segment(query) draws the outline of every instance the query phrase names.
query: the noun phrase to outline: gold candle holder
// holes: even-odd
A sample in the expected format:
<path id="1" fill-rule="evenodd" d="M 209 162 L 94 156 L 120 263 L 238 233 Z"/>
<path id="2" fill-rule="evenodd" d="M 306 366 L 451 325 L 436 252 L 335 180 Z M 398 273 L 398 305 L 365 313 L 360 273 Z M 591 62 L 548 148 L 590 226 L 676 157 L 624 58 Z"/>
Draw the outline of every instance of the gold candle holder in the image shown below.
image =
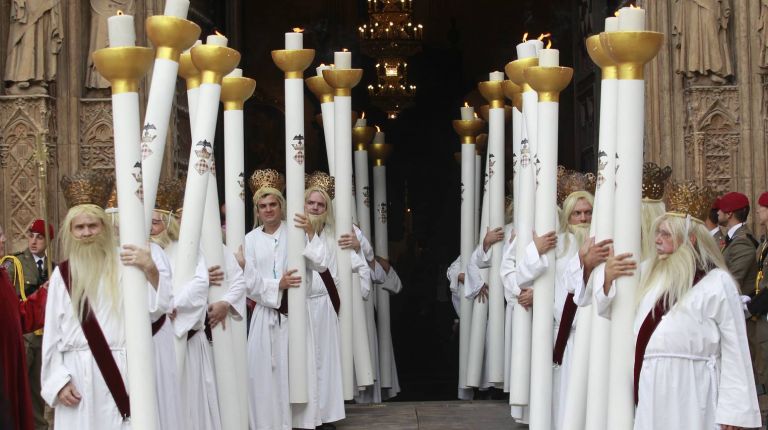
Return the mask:
<path id="1" fill-rule="evenodd" d="M 530 67 L 538 66 L 538 58 L 534 57 L 530 57 L 528 58 L 515 60 L 509 63 L 505 67 L 505 72 L 509 79 L 520 87 L 523 92 L 531 91 L 533 90 L 528 84 L 524 75 L 524 70 Z"/>
<path id="2" fill-rule="evenodd" d="M 363 73 L 362 69 L 327 69 L 323 71 L 323 77 L 330 87 L 334 88 L 334 96 L 351 96 L 351 89 L 359 83 L 362 77 Z"/>
<path id="3" fill-rule="evenodd" d="M 490 108 L 504 108 L 504 94 L 502 86 L 502 81 L 486 81 L 478 83 L 478 89 L 482 96 L 488 101 Z"/>
<path id="4" fill-rule="evenodd" d="M 149 38 L 156 50 L 155 59 L 165 59 L 178 62 L 182 52 L 192 46 L 200 36 L 201 28 L 195 23 L 191 21 L 173 16 L 159 15 L 155 15 L 147 18 L 145 22 L 145 27 Z"/>
<path id="5" fill-rule="evenodd" d="M 256 87 L 256 81 L 253 79 L 245 77 L 224 77 L 222 80 L 221 94 L 220 98 L 224 106 L 224 110 L 243 110 L 244 102 L 252 96 Z"/>
<path id="6" fill-rule="evenodd" d="M 586 38 L 585 42 L 588 54 L 592 60 L 601 70 L 601 79 L 618 79 L 618 68 L 616 64 L 606 51 L 600 39 L 600 35 L 597 34 Z"/>
<path id="7" fill-rule="evenodd" d="M 369 156 L 373 161 L 375 166 L 383 166 L 391 154 L 393 148 L 391 144 L 375 143 L 371 143 L 368 148 Z"/>
<path id="8" fill-rule="evenodd" d="M 273 61 L 285 74 L 285 79 L 302 79 L 304 72 L 314 60 L 315 53 L 315 49 L 300 49 L 298 50 L 273 50 L 271 53 Z"/>
<path id="9" fill-rule="evenodd" d="M 502 84 L 503 91 L 505 96 L 512 102 L 512 106 L 518 109 L 518 111 L 522 112 L 522 88 L 510 80 L 505 80 Z"/>
<path id="10" fill-rule="evenodd" d="M 319 76 L 311 76 L 313 77 L 306 78 L 305 81 L 307 85 L 310 90 L 318 99 L 322 103 L 333 102 L 334 89 L 327 83 L 323 77 Z"/>
<path id="11" fill-rule="evenodd" d="M 477 137 L 484 129 L 486 124 L 483 120 L 477 119 L 473 119 L 469 120 L 452 120 L 453 127 L 456 132 L 461 138 L 461 144 L 475 144 Z"/>
<path id="12" fill-rule="evenodd" d="M 232 48 L 213 45 L 199 45 L 191 48 L 191 59 L 196 69 L 200 71 L 200 80 L 201 84 L 221 84 L 223 77 L 233 71 L 237 66 L 241 58 L 240 53 Z"/>
<path id="13" fill-rule="evenodd" d="M 545 67 L 537 66 L 524 69 L 524 75 L 526 80 L 533 90 L 538 91 L 538 102 L 559 102 L 559 96 L 561 91 L 566 88 L 572 79 L 573 69 L 568 67 Z"/>
<path id="14" fill-rule="evenodd" d="M 644 80 L 644 65 L 652 60 L 658 53 L 665 37 L 662 33 L 646 31 L 620 31 L 600 33 L 599 37 L 604 50 L 617 65 L 618 71 L 618 80 Z"/>
<path id="15" fill-rule="evenodd" d="M 371 126 L 367 126 L 363 127 L 352 127 L 352 136 L 353 146 L 356 151 L 360 151 L 367 150 L 368 145 L 370 144 L 374 137 L 376 132 L 376 128 Z"/>
<path id="16" fill-rule="evenodd" d="M 139 82 L 140 78 L 146 74 L 152 64 L 153 58 L 153 51 L 150 47 L 123 47 L 105 48 L 94 51 L 92 57 L 94 64 L 101 75 L 111 83 L 111 91 L 113 95 L 116 94 L 132 92 L 138 92 Z"/>
<path id="17" fill-rule="evenodd" d="M 179 60 L 179 68 L 178 72 L 179 76 L 185 79 L 187 90 L 189 90 L 200 87 L 201 81 L 201 74 L 192 61 L 191 52 L 188 51 L 181 54 Z"/>

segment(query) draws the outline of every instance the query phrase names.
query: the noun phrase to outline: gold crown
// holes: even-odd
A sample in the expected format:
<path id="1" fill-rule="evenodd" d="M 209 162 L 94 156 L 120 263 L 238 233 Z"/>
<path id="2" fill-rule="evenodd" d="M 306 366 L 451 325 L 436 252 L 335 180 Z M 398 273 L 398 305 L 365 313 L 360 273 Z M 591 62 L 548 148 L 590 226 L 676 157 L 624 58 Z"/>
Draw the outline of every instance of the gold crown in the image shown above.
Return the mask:
<path id="1" fill-rule="evenodd" d="M 593 194 L 595 193 L 596 183 L 596 178 L 594 174 L 590 173 L 584 173 L 573 170 L 567 169 L 563 166 L 558 166 L 557 177 L 557 199 L 558 205 L 562 205 L 566 198 L 571 194 L 578 191 L 587 191 Z"/>
<path id="2" fill-rule="evenodd" d="M 61 184 L 66 202 L 69 208 L 80 205 L 89 204 L 93 204 L 105 208 L 111 191 L 113 187 L 114 179 L 112 175 L 106 174 L 90 170 L 82 170 L 72 175 L 66 175 L 62 177 Z"/>
<path id="3" fill-rule="evenodd" d="M 117 199 L 116 182 L 114 182 L 112 186 L 110 194 L 106 204 L 105 209 L 114 208 L 118 208 Z"/>
<path id="4" fill-rule="evenodd" d="M 260 170 L 256 170 L 249 179 L 249 183 L 252 193 L 256 194 L 259 189 L 267 187 L 283 192 L 285 185 L 285 180 L 282 174 L 273 169 L 262 169 Z"/>
<path id="5" fill-rule="evenodd" d="M 642 195 L 642 199 L 659 200 L 663 199 L 666 186 L 672 173 L 671 167 L 667 166 L 663 168 L 652 162 L 645 162 L 643 166 Z"/>
<path id="6" fill-rule="evenodd" d="M 665 205 L 668 213 L 683 215 L 688 215 L 702 222 L 707 219 L 713 203 L 716 198 L 716 193 L 708 187 L 699 187 L 693 181 L 678 183 L 670 182 L 667 187 L 665 198 Z"/>
<path id="7" fill-rule="evenodd" d="M 327 193 L 332 200 L 335 196 L 335 179 L 327 173 L 320 171 L 316 171 L 308 175 L 305 175 L 305 186 L 307 189 L 312 187 L 316 187 L 321 189 Z"/>
<path id="8" fill-rule="evenodd" d="M 178 211 L 183 205 L 185 181 L 182 177 L 179 179 L 172 179 L 159 182 L 158 187 L 155 208 L 159 210 L 170 212 Z"/>

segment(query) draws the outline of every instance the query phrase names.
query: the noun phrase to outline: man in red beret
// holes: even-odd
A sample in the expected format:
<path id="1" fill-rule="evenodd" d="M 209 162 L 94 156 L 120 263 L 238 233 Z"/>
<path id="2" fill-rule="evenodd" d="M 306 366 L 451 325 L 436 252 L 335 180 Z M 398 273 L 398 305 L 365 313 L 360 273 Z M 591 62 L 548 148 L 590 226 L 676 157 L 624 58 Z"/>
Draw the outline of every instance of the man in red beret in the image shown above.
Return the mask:
<path id="1" fill-rule="evenodd" d="M 749 201 L 746 195 L 736 192 L 730 192 L 718 198 L 718 222 L 726 231 L 726 245 L 723 251 L 723 257 L 730 272 L 740 287 L 744 302 L 749 303 L 756 295 L 757 266 L 755 260 L 755 254 L 758 243 L 746 224 L 750 209 Z M 768 322 L 764 316 L 752 315 L 747 322 L 747 328 L 750 351 L 757 380 L 758 393 L 765 393 L 765 387 L 768 383 Z"/>
<path id="2" fill-rule="evenodd" d="M 713 237 L 718 245 L 721 251 L 725 248 L 725 237 L 719 224 L 718 220 L 719 202 L 719 198 L 713 202 L 713 203 L 708 216 L 704 221 L 706 226 L 710 233 Z"/>
<path id="3" fill-rule="evenodd" d="M 52 225 L 47 224 L 47 239 L 46 235 L 46 222 L 41 219 L 36 219 L 29 224 L 26 232 L 27 248 L 20 252 L 12 255 L 19 260 L 22 273 L 17 273 L 14 266 L 8 267 L 8 273 L 11 281 L 15 286 L 18 297 L 24 301 L 46 283 L 55 265 L 49 261 L 46 252 L 49 241 L 54 240 L 54 230 Z M 40 395 L 41 388 L 40 384 L 41 366 L 42 330 L 24 335 L 28 370 L 29 383 L 32 394 L 32 406 L 36 429 L 48 429 L 48 424 L 44 415 L 45 403 Z"/>
<path id="4" fill-rule="evenodd" d="M 761 239 L 761 243 L 758 247 L 756 256 L 758 272 L 756 281 L 760 292 L 756 297 L 752 299 L 748 305 L 748 309 L 752 315 L 764 315 L 768 314 L 768 284 L 766 277 L 768 273 L 768 240 L 764 234 Z M 756 212 L 759 225 L 764 228 L 768 228 L 768 192 L 764 192 L 759 196 Z"/>

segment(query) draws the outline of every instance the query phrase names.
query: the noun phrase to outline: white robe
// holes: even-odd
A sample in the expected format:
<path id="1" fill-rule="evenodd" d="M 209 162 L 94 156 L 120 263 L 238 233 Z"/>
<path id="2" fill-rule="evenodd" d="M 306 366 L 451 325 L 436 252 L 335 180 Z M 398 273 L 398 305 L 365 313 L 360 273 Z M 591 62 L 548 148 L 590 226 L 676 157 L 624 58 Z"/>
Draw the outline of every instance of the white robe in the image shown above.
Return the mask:
<path id="1" fill-rule="evenodd" d="M 307 301 L 309 308 L 312 328 L 315 338 L 314 344 L 315 348 L 317 386 L 318 392 L 318 413 L 322 423 L 331 423 L 345 418 L 342 376 L 340 334 L 340 329 L 338 316 L 335 311 L 324 283 L 318 271 L 312 271 L 312 275 L 307 286 Z M 335 235 L 331 232 L 326 232 L 325 228 L 314 240 L 318 240 L 326 244 L 322 251 L 325 255 L 315 255 L 314 260 L 323 261 L 323 265 L 327 267 L 336 285 L 340 285 L 337 275 L 335 245 Z"/>
<path id="2" fill-rule="evenodd" d="M 380 273 L 374 277 L 374 282 L 381 281 L 377 288 L 382 288 L 390 294 L 398 294 L 402 289 L 402 282 L 394 268 L 390 266 L 389 272 L 385 272 L 379 264 L 376 264 L 376 271 Z M 387 388 L 381 388 L 381 397 L 383 401 L 396 396 L 400 392 L 400 388 L 394 350 L 391 338 L 388 348 L 390 355 L 391 368 L 390 370 L 392 386 Z"/>
<path id="3" fill-rule="evenodd" d="M 172 277 L 171 264 L 165 252 L 156 244 L 150 243 L 151 254 L 160 274 L 161 278 L 167 278 L 168 282 L 160 282 L 157 291 L 157 300 L 155 308 L 150 310 L 150 317 L 153 324 L 164 315 L 167 315 L 165 321 L 160 329 L 153 337 L 155 364 L 155 370 L 156 392 L 158 404 L 158 413 L 161 430 L 177 428 L 183 424 L 183 404 L 181 398 L 181 389 L 177 369 L 175 342 L 175 337 L 172 323 L 168 315 L 172 310 L 173 298 L 171 281 Z"/>
<path id="4" fill-rule="evenodd" d="M 217 430 L 221 428 L 221 423 L 211 346 L 204 334 L 209 282 L 207 265 L 200 251 L 194 275 L 180 290 L 174 293 L 173 307 L 177 313 L 173 323 L 177 343 L 186 341 L 186 357 L 176 357 L 183 360 L 181 380 L 181 386 L 185 428 L 195 430 Z M 171 262 L 175 262 L 176 242 L 165 248 Z M 192 330 L 196 330 L 195 335 L 188 339 L 188 333 Z"/>
<path id="5" fill-rule="evenodd" d="M 711 271 L 666 313 L 652 335 L 646 349 L 639 380 L 639 402 L 636 408 L 634 430 L 667 429 L 720 429 L 720 423 L 747 428 L 760 427 L 761 422 L 746 335 L 746 328 L 738 288 L 730 275 L 722 270 L 716 269 Z M 661 287 L 657 285 L 646 293 L 637 309 L 634 325 L 635 336 L 650 310 L 655 306 Z M 595 288 L 595 298 L 600 316 L 609 318 L 611 304 L 616 292 L 613 285 L 606 296 L 602 288 Z"/>
<path id="6" fill-rule="evenodd" d="M 41 394 L 44 400 L 55 410 L 54 425 L 57 429 L 130 429 L 130 422 L 124 422 L 120 415 L 115 402 L 93 357 L 58 267 L 52 275 L 49 283 L 42 349 Z M 130 396 L 130 389 L 126 380 L 127 370 L 124 323 L 121 311 L 116 313 L 102 297 L 89 301 L 110 348 Z M 74 407 L 65 406 L 58 401 L 58 393 L 70 380 L 81 395 L 81 401 Z M 147 283 L 148 304 L 151 312 L 157 310 L 159 291 Z M 160 284 L 169 283 L 169 279 L 161 273 Z M 122 311 L 122 300 L 116 304 Z"/>
<path id="7" fill-rule="evenodd" d="M 460 309 L 461 303 L 461 295 L 470 288 L 474 291 L 473 298 L 479 290 L 477 286 L 482 287 L 483 281 L 480 275 L 479 270 L 475 264 L 468 264 L 464 283 L 460 283 L 458 279 L 461 269 L 460 265 L 461 255 L 448 267 L 446 275 L 449 281 L 449 289 L 451 293 L 452 304 L 457 316 L 460 320 L 461 313 Z M 457 389 L 457 398 L 461 400 L 472 400 L 474 396 L 474 389 L 460 386 Z M 471 325 L 471 320 L 466 323 Z M 460 325 L 463 322 L 459 321 Z"/>

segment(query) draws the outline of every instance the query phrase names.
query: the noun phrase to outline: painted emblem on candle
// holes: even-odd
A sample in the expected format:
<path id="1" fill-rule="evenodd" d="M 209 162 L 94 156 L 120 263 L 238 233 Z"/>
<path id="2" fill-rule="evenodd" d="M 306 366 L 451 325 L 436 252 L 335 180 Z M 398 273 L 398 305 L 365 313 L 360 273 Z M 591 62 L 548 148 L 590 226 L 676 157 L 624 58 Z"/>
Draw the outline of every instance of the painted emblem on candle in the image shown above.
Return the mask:
<path id="1" fill-rule="evenodd" d="M 244 201 L 245 194 L 244 193 L 244 173 L 240 172 L 237 178 L 237 183 L 240 188 L 240 190 L 239 197 Z"/>
<path id="2" fill-rule="evenodd" d="M 464 200 L 463 193 L 464 195 L 465 188 L 464 184 L 462 181 L 460 184 L 460 201 L 463 202 Z"/>
<path id="3" fill-rule="evenodd" d="M 386 203 L 380 203 L 377 208 L 377 212 L 380 224 L 386 224 L 387 222 L 387 207 Z"/>
<path id="4" fill-rule="evenodd" d="M 598 154 L 598 168 L 596 185 L 598 189 L 605 181 L 605 177 L 603 171 L 607 165 L 607 159 L 608 157 L 606 152 L 601 150 Z"/>
<path id="5" fill-rule="evenodd" d="M 133 193 L 140 199 L 138 200 L 143 201 L 143 180 L 142 167 L 141 162 L 137 161 L 133 166 L 131 174 L 136 182 L 136 191 Z"/>
<path id="6" fill-rule="evenodd" d="M 299 165 L 303 165 L 304 161 L 304 138 L 302 134 L 296 135 L 293 139 L 296 143 L 291 144 L 295 151 L 294 159 Z"/>
<path id="7" fill-rule="evenodd" d="M 210 162 L 210 166 L 209 171 L 211 175 L 215 177 L 216 175 L 216 170 L 215 159 L 212 158 Z"/>
<path id="8" fill-rule="evenodd" d="M 536 154 L 534 164 L 535 168 L 536 184 L 538 187 L 539 183 L 539 175 L 541 168 L 541 161 Z"/>
<path id="9" fill-rule="evenodd" d="M 530 164 L 530 150 L 529 146 L 528 139 L 524 139 L 521 141 L 521 145 L 520 168 L 527 168 Z"/>
<path id="10" fill-rule="evenodd" d="M 208 160 L 212 158 L 212 144 L 206 140 L 203 140 L 198 142 L 195 146 L 196 147 L 195 152 L 199 160 L 195 163 L 195 168 L 200 175 L 207 173 L 210 169 Z"/>
<path id="11" fill-rule="evenodd" d="M 517 172 L 518 170 L 517 160 L 518 156 L 517 153 L 513 153 L 512 156 L 512 160 L 513 172 Z"/>
<path id="12" fill-rule="evenodd" d="M 364 186 L 362 190 L 363 196 L 363 202 L 366 207 L 370 207 L 370 201 L 369 197 L 370 193 L 370 187 L 368 186 Z"/>
<path id="13" fill-rule="evenodd" d="M 141 145 L 142 160 L 145 160 L 151 156 L 154 152 L 150 149 L 150 145 L 157 137 L 157 130 L 155 124 L 148 123 L 142 128 Z"/>
<path id="14" fill-rule="evenodd" d="M 488 177 L 488 180 L 494 176 L 495 170 L 494 168 L 496 163 L 495 156 L 493 153 L 490 153 L 489 156 Z"/>

